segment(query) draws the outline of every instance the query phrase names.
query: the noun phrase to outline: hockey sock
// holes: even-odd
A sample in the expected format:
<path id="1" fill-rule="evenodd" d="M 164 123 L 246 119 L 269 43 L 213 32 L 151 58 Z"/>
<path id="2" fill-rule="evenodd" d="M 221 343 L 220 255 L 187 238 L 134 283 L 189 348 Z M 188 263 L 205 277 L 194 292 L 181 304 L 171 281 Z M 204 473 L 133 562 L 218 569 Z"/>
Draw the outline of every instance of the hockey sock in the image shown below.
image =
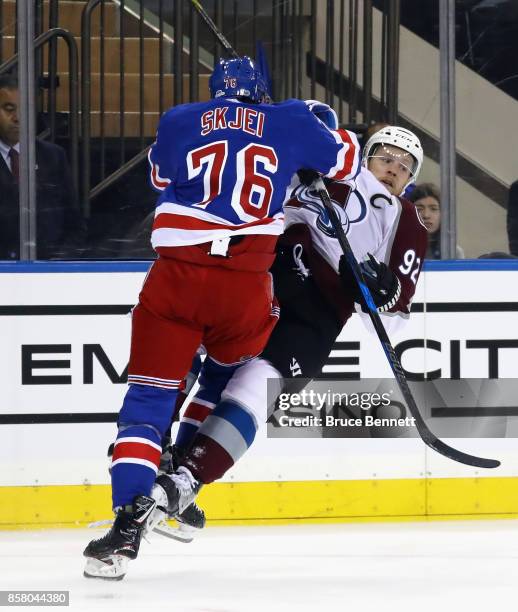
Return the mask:
<path id="1" fill-rule="evenodd" d="M 124 506 L 131 503 L 137 495 L 149 495 L 156 477 L 162 451 L 161 438 L 157 431 L 149 427 L 132 425 L 119 432 L 115 442 L 111 473 L 112 483 L 112 495 L 113 507 Z"/>
<path id="2" fill-rule="evenodd" d="M 222 392 L 230 379 L 241 364 L 237 365 L 227 365 L 216 362 L 213 358 L 207 357 L 201 368 L 199 380 L 200 387 L 192 401 L 187 407 L 181 419 L 177 436 L 175 442 L 180 451 L 186 452 L 191 445 L 201 425 L 213 410 L 220 400 Z"/>
<path id="3" fill-rule="evenodd" d="M 188 405 L 181 419 L 176 439 L 175 444 L 181 452 L 186 452 L 189 448 L 202 423 L 209 414 L 211 414 L 215 404 L 213 403 L 207 404 L 200 402 L 196 397 Z"/>
<path id="4" fill-rule="evenodd" d="M 173 423 L 179 420 L 179 414 L 188 396 L 189 391 L 187 389 L 179 390 L 176 400 L 170 425 L 166 431 L 162 440 L 162 445 L 163 449 L 167 448 L 171 444 L 172 438 L 172 429 Z"/>
<path id="5" fill-rule="evenodd" d="M 149 495 L 157 474 L 162 448 L 161 443 L 163 434 L 169 425 L 177 393 L 176 389 L 166 389 L 144 385 L 130 384 L 119 415 L 119 431 L 115 442 L 111 473 L 113 507 L 131 504 L 136 495 Z"/>
<path id="6" fill-rule="evenodd" d="M 204 421 L 194 439 L 191 447 L 184 459 L 181 463 L 190 469 L 195 477 L 203 483 L 209 483 L 222 477 L 227 470 L 245 453 L 253 442 L 257 429 L 257 424 L 253 415 L 241 405 L 229 398 L 220 402 L 213 411 Z"/>

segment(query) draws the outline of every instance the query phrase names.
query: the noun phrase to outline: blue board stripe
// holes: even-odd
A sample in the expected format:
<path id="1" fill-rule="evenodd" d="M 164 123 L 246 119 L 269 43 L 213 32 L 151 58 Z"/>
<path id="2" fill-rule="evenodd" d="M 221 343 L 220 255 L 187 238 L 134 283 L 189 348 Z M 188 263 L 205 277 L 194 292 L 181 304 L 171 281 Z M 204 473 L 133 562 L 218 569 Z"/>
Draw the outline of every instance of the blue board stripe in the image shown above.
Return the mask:
<path id="1" fill-rule="evenodd" d="M 0 273 L 107 273 L 120 272 L 124 273 L 147 272 L 152 263 L 151 259 L 144 261 L 20 261 L 0 261 Z M 423 269 L 428 272 L 473 271 L 495 271 L 518 270 L 518 258 L 514 259 L 497 259 L 433 260 L 425 260 Z"/>
<path id="2" fill-rule="evenodd" d="M 105 273 L 122 272 L 124 273 L 147 272 L 153 261 L 28 261 L 30 262 L 22 261 L 0 261 L 0 273 Z"/>

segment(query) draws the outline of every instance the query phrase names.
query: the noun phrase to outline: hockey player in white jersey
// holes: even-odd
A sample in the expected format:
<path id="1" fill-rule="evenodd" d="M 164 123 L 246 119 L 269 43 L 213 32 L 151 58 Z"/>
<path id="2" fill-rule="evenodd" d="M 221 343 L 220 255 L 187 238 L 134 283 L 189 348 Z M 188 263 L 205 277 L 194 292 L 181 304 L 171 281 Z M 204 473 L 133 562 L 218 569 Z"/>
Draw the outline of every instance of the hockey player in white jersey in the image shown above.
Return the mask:
<path id="1" fill-rule="evenodd" d="M 291 391 L 297 389 L 298 379 L 318 376 L 335 340 L 359 301 L 359 291 L 345 262 L 327 215 L 311 186 L 299 185 L 285 205 L 286 229 L 278 245 L 276 261 L 272 269 L 276 294 L 281 306 L 281 316 L 261 357 L 235 369 L 230 379 L 220 365 L 209 359 L 205 361 L 200 378 L 200 390 L 185 412 L 176 443 L 183 456 L 175 472 L 158 478 L 152 493 L 162 510 L 155 511 L 152 521 L 153 526 L 167 514 L 177 516 L 194 498 L 201 485 L 217 480 L 235 463 L 252 444 L 258 423 L 267 417 L 266 379 L 277 379 L 279 394 L 287 381 Z M 385 320 L 400 321 L 409 316 L 411 302 L 426 250 L 427 234 L 414 206 L 400 197 L 418 175 L 424 156 L 417 136 L 403 128 L 388 126 L 373 135 L 364 148 L 361 171 L 353 184 L 328 183 L 328 189 L 356 257 L 360 261 L 375 303 Z M 220 415 L 223 405 L 227 418 L 224 422 Z"/>

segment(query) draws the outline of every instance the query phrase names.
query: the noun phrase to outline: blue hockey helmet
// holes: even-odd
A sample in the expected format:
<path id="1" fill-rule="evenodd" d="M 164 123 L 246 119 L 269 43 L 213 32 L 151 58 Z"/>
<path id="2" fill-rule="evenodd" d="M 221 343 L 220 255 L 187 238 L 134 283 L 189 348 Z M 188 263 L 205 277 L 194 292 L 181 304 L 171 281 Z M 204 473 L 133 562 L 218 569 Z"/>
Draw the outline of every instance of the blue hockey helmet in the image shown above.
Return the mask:
<path id="1" fill-rule="evenodd" d="M 225 97 L 242 97 L 256 103 L 262 102 L 268 94 L 267 90 L 266 81 L 253 60 L 246 55 L 241 58 L 221 60 L 216 66 L 209 80 L 209 88 L 212 98 Z"/>

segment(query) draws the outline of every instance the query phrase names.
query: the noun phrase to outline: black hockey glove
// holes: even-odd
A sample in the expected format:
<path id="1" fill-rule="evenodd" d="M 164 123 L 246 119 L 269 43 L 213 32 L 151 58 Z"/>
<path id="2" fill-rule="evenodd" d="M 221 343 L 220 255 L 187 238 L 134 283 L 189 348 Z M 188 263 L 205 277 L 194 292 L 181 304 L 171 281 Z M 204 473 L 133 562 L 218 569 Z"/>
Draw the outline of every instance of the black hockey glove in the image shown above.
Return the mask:
<path id="1" fill-rule="evenodd" d="M 320 177 L 319 173 L 313 170 L 307 169 L 301 169 L 296 172 L 302 184 L 306 186 L 310 186 L 314 181 Z"/>
<path id="2" fill-rule="evenodd" d="M 394 306 L 397 302 L 401 293 L 401 285 L 398 277 L 386 264 L 377 260 L 373 255 L 369 253 L 368 259 L 360 263 L 366 284 L 370 291 L 378 312 L 385 312 Z M 355 302 L 361 304 L 363 311 L 366 311 L 362 298 L 360 290 L 356 282 L 344 255 L 342 255 L 339 264 L 339 271 L 342 283 L 346 292 L 352 297 Z"/>

